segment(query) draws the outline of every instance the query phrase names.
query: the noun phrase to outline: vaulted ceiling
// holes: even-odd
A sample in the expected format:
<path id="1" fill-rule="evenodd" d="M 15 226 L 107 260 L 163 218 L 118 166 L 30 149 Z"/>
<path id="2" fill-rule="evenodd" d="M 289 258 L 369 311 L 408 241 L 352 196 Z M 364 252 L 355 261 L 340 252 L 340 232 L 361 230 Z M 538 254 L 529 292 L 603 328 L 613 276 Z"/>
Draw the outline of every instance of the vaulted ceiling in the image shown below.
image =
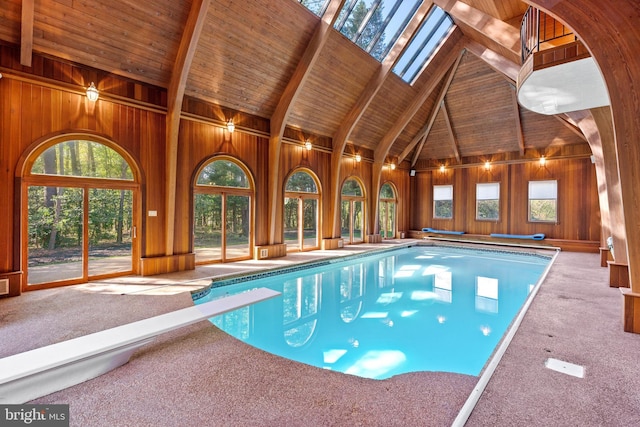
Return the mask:
<path id="1" fill-rule="evenodd" d="M 176 93 L 268 119 L 281 116 L 287 126 L 330 138 L 343 137 L 345 142 L 412 163 L 511 152 L 523 153 L 529 149 L 585 142 L 563 119 L 535 114 L 517 106 L 514 83 L 520 66 L 520 21 L 528 5 L 520 0 L 427 0 L 418 12 L 424 14 L 433 3 L 451 14 L 456 26 L 419 78 L 411 86 L 342 35 L 295 0 L 155 0 L 151 3 L 137 0 L 4 0 L 0 13 L 0 40 L 22 46 L 24 64 L 32 51 L 53 56 L 168 89 L 169 97 Z M 176 64 L 186 64 L 181 70 Z"/>

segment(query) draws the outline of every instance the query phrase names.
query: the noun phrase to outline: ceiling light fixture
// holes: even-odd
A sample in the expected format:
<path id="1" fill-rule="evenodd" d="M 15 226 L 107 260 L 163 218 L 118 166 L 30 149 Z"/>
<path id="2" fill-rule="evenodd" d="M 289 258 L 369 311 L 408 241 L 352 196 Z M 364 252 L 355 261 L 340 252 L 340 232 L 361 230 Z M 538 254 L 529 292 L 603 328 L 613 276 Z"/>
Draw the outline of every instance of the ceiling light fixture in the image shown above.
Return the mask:
<path id="1" fill-rule="evenodd" d="M 312 143 L 307 139 L 304 144 L 305 147 L 308 151 L 312 149 Z"/>
<path id="2" fill-rule="evenodd" d="M 355 157 L 355 161 L 357 162 L 361 162 L 362 159 L 360 154 L 356 154 Z"/>
<path id="3" fill-rule="evenodd" d="M 390 165 L 390 169 L 393 170 L 395 170 L 396 166 L 395 163 L 391 163 Z"/>
<path id="4" fill-rule="evenodd" d="M 86 90 L 86 95 L 88 100 L 94 102 L 98 100 L 99 96 L 99 92 L 96 87 L 93 81 L 90 85 Z"/>
<path id="5" fill-rule="evenodd" d="M 539 160 L 540 167 L 541 166 L 545 166 L 546 162 L 546 160 L 544 156 L 542 156 Z"/>
<path id="6" fill-rule="evenodd" d="M 232 119 L 229 119 L 227 122 L 227 128 L 230 133 L 233 133 L 235 129 L 235 125 Z"/>
<path id="7" fill-rule="evenodd" d="M 441 173 L 445 172 L 445 166 L 444 164 L 440 166 L 440 171 Z"/>
<path id="8" fill-rule="evenodd" d="M 485 170 L 490 170 L 491 166 L 490 162 L 488 161 L 486 161 L 484 165 Z"/>

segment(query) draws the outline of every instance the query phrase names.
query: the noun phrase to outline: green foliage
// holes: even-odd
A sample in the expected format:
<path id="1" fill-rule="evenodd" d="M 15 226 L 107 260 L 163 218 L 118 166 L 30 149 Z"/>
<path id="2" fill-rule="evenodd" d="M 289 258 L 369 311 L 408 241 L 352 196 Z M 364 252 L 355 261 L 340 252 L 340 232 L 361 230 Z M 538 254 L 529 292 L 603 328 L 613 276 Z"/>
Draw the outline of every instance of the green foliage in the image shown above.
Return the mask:
<path id="1" fill-rule="evenodd" d="M 380 199 L 395 199 L 395 193 L 393 188 L 390 183 L 386 183 L 381 187 L 380 194 Z"/>
<path id="2" fill-rule="evenodd" d="M 451 219 L 453 211 L 453 200 L 435 200 L 434 203 L 434 218 L 447 219 Z"/>
<path id="3" fill-rule="evenodd" d="M 317 15 L 319 16 L 322 11 L 327 0 L 300 0 L 300 3 L 306 7 L 311 11 Z"/>
<path id="4" fill-rule="evenodd" d="M 361 187 L 357 180 L 352 178 L 348 178 L 345 182 L 342 187 L 342 196 L 350 196 L 361 197 L 363 194 Z"/>
<path id="5" fill-rule="evenodd" d="M 529 200 L 529 221 L 553 222 L 557 222 L 557 204 L 556 200 L 542 199 L 544 200 Z"/>
<path id="6" fill-rule="evenodd" d="M 91 141 L 79 140 L 71 140 L 62 142 L 48 148 L 35 160 L 31 170 L 31 174 L 39 174 L 86 177 L 133 180 L 133 174 L 126 160 L 114 150 L 105 145 Z"/>
<path id="7" fill-rule="evenodd" d="M 499 220 L 499 200 L 492 200 L 486 199 L 484 200 L 477 200 L 477 219 L 482 220 Z"/>
<path id="8" fill-rule="evenodd" d="M 358 37 L 358 32 L 363 22 L 370 10 L 364 1 L 360 0 L 352 11 L 348 19 L 341 29 L 340 32 L 353 41 L 364 50 L 368 51 L 369 47 L 376 35 L 381 29 L 383 25 L 382 13 L 384 5 L 383 3 L 374 11 L 365 27 Z M 382 55 L 384 51 L 384 43 L 378 42 L 369 53 L 378 60 L 383 60 Z M 379 39 L 384 41 L 384 32 Z"/>
<path id="9" fill-rule="evenodd" d="M 81 247 L 83 242 L 84 212 L 84 188 L 29 186 L 28 191 L 28 215 L 29 245 L 30 249 L 44 249 L 53 250 L 59 248 Z M 107 146 L 96 142 L 81 140 L 68 140 L 47 148 L 35 161 L 30 174 L 99 178 L 130 181 L 134 178 L 126 160 L 114 150 Z M 95 246 L 106 243 L 122 243 L 129 238 L 132 225 L 132 190 L 90 189 L 88 226 L 89 246 Z"/>
<path id="10" fill-rule="evenodd" d="M 198 178 L 197 183 L 199 185 L 205 185 L 226 187 L 249 188 L 249 181 L 244 171 L 239 166 L 232 162 L 227 160 L 215 160 L 204 167 Z"/>
<path id="11" fill-rule="evenodd" d="M 288 180 L 284 191 L 298 192 L 319 193 L 315 182 L 311 175 L 306 172 L 302 171 L 298 171 L 291 176 Z"/>

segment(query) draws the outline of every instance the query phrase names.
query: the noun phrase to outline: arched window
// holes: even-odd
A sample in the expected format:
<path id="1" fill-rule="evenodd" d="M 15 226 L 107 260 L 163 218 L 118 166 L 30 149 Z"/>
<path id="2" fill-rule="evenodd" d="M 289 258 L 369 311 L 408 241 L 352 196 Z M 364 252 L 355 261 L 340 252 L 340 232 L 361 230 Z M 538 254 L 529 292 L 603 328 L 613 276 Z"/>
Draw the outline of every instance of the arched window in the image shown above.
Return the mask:
<path id="1" fill-rule="evenodd" d="M 300 170 L 293 173 L 287 181 L 285 188 L 285 194 L 283 214 L 283 222 L 284 242 L 287 246 L 287 251 L 319 249 L 319 206 L 320 196 L 317 181 L 308 171 Z"/>
<path id="2" fill-rule="evenodd" d="M 138 184 L 131 165 L 124 152 L 117 151 L 118 147 L 109 141 L 100 142 L 66 136 L 35 150 L 25 163 L 23 210 L 26 214 L 23 270 L 27 272 L 27 288 L 56 286 L 86 282 L 90 279 L 103 278 L 133 273 L 139 257 L 136 243 Z"/>
<path id="3" fill-rule="evenodd" d="M 390 183 L 386 183 L 381 187 L 379 201 L 379 227 L 382 237 L 387 239 L 394 238 L 396 233 L 396 212 L 397 202 L 395 190 Z"/>
<path id="4" fill-rule="evenodd" d="M 343 183 L 341 194 L 341 236 L 345 242 L 350 244 L 363 242 L 364 238 L 364 217 L 365 213 L 364 208 L 365 199 L 361 184 L 354 178 L 349 178 Z"/>
<path id="5" fill-rule="evenodd" d="M 251 257 L 252 239 L 253 185 L 247 170 L 233 159 L 226 157 L 212 159 L 202 167 L 197 175 L 196 183 L 194 189 L 194 250 L 197 263 L 223 262 L 232 260 L 247 259 Z"/>

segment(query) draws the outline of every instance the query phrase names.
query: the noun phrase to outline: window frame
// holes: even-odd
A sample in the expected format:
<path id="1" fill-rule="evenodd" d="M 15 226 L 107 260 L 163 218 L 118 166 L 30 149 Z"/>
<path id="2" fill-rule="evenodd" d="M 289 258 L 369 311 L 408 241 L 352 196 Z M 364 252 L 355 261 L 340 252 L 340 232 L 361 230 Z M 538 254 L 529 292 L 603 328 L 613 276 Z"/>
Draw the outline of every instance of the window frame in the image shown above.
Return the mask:
<path id="1" fill-rule="evenodd" d="M 527 207 L 527 218 L 528 222 L 537 223 L 557 224 L 559 217 L 558 213 L 559 209 L 558 186 L 558 180 L 528 180 Z M 547 220 L 545 219 L 532 219 L 531 204 L 532 201 L 546 201 L 554 201 L 555 218 Z M 554 198 L 531 198 L 532 189 L 532 185 L 539 184 L 541 183 L 553 183 L 555 186 L 554 192 L 556 193 Z"/>
<path id="2" fill-rule="evenodd" d="M 432 197 L 433 205 L 433 211 L 432 213 L 433 219 L 449 220 L 453 219 L 454 213 L 454 191 L 453 184 L 446 184 L 444 185 L 433 185 L 433 193 Z M 436 201 L 446 201 L 450 200 L 451 204 L 451 213 L 449 217 L 445 217 L 436 215 L 437 205 Z M 437 188 L 450 188 L 450 199 L 440 199 L 436 199 Z"/>
<path id="3" fill-rule="evenodd" d="M 496 222 L 500 220 L 500 186 L 501 188 L 500 182 L 489 182 L 487 183 L 476 183 L 476 213 L 475 217 L 476 221 L 489 221 Z M 479 201 L 497 201 L 497 218 L 483 218 L 479 217 Z M 486 187 L 491 186 L 497 186 L 497 199 L 491 198 L 492 199 L 486 198 L 479 198 L 478 191 L 481 185 Z"/>

